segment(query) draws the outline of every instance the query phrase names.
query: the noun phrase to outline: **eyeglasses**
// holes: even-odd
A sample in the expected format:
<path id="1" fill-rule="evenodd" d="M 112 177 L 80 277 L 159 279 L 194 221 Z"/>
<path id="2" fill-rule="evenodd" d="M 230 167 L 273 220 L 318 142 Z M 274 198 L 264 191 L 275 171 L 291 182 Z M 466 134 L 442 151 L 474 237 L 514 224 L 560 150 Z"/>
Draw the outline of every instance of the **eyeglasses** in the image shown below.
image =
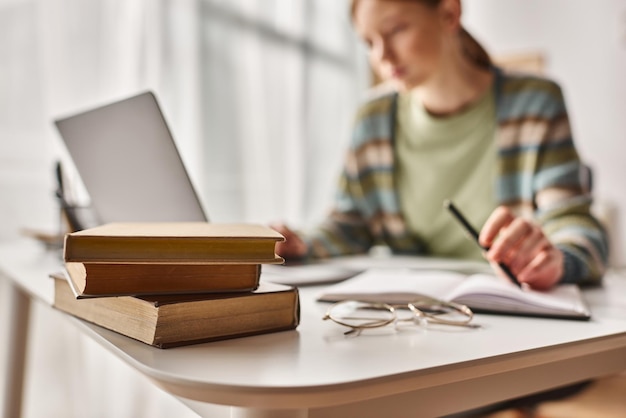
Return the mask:
<path id="1" fill-rule="evenodd" d="M 392 304 L 377 302 L 368 302 L 353 300 L 346 300 L 334 303 L 323 316 L 323 320 L 330 320 L 340 325 L 350 328 L 344 335 L 359 335 L 363 330 L 383 327 L 392 324 L 396 326 L 409 323 L 424 326 L 431 324 L 458 326 L 478 329 L 479 325 L 470 323 L 473 317 L 473 313 L 470 308 L 464 305 L 427 298 L 423 298 L 407 304 Z"/>

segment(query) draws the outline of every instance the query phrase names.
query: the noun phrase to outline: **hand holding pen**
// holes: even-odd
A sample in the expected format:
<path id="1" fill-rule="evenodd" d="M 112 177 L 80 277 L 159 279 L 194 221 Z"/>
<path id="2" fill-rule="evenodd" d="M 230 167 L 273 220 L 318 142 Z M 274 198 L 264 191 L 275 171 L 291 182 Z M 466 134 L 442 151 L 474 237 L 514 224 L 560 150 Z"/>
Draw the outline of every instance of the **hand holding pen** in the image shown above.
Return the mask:
<path id="1" fill-rule="evenodd" d="M 494 211 L 485 224 L 479 234 L 469 223 L 452 202 L 447 201 L 443 204 L 461 224 L 472 237 L 485 251 L 486 258 L 497 265 L 510 280 L 518 286 L 522 283 L 526 283 L 536 289 L 546 289 L 556 285 L 563 274 L 563 253 L 549 241 L 539 226 L 526 219 L 514 216 L 508 208 L 501 206 Z"/>
<path id="2" fill-rule="evenodd" d="M 489 247 L 481 244 L 479 238 L 479 234 L 476 229 L 472 226 L 462 214 L 451 201 L 447 200 L 444 203 L 444 207 L 449 210 L 451 214 L 455 217 L 474 241 L 485 251 L 489 251 Z M 500 268 L 506 275 L 510 279 L 512 283 L 521 288 L 521 285 L 517 278 L 510 270 L 506 265 L 501 262 L 497 263 Z"/>

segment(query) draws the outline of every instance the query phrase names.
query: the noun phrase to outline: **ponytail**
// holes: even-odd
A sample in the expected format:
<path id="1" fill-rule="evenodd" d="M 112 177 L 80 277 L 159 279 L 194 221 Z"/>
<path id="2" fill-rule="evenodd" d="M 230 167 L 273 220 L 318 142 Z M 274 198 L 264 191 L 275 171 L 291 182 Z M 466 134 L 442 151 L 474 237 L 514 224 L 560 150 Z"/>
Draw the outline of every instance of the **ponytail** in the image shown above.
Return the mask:
<path id="1" fill-rule="evenodd" d="M 459 33 L 461 48 L 464 55 L 474 64 L 483 69 L 488 69 L 492 66 L 492 62 L 490 56 L 478 41 L 462 26 Z"/>

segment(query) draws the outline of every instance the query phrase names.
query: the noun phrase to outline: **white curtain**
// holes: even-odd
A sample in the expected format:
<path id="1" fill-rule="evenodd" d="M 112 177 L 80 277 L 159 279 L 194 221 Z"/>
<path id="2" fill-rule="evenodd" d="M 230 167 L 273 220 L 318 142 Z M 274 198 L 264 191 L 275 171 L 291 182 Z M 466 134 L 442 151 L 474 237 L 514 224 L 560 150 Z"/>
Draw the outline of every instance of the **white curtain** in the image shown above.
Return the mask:
<path id="1" fill-rule="evenodd" d="M 348 21 L 347 2 L 334 0 L 239 0 L 202 2 L 199 15 L 201 19 L 200 68 L 199 83 L 202 114 L 200 127 L 203 137 L 198 178 L 202 179 L 202 192 L 210 218 L 219 221 L 229 220 L 268 221 L 281 219 L 300 224 L 320 217 L 330 198 L 344 144 L 348 139 L 352 114 L 365 77 L 359 78 L 356 44 Z"/>
<path id="2" fill-rule="evenodd" d="M 156 93 L 185 162 L 212 221 L 286 221 L 296 226 L 306 226 L 322 217 L 330 201 L 357 102 L 368 81 L 368 72 L 349 22 L 347 2 L 336 0 L 0 0 L 0 191 L 3 195 L 0 216 L 10 221 L 0 224 L 0 239 L 13 239 L 22 227 L 56 227 L 58 213 L 53 195 L 53 161 L 60 158 L 72 167 L 52 122 L 58 118 L 150 89 Z M 155 417 L 184 416 L 180 406 L 118 360 L 102 360 L 111 357 L 94 343 L 84 340 L 58 315 L 48 315 L 35 309 L 32 360 L 26 395 L 26 416 L 71 417 Z"/>

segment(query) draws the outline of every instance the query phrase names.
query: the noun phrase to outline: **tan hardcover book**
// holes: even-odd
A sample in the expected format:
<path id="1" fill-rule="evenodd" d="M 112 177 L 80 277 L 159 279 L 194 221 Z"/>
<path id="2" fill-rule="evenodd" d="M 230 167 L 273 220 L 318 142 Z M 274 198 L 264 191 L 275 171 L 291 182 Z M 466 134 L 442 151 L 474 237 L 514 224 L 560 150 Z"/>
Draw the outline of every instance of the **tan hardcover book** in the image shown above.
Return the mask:
<path id="1" fill-rule="evenodd" d="M 259 283 L 261 264 L 212 264 L 186 263 L 138 263 L 66 262 L 65 266 L 68 277 L 71 281 L 78 296 L 93 296 L 163 294 L 206 293 L 214 292 L 249 291 L 256 289 Z"/>
<path id="2" fill-rule="evenodd" d="M 137 222 L 133 223 L 111 223 L 67 234 L 64 241 L 64 261 L 69 262 L 175 262 L 186 263 L 190 262 L 211 263 L 283 263 L 283 259 L 275 254 L 275 243 L 284 240 L 283 236 L 269 227 L 255 224 L 227 224 L 196 222 L 176 222 L 148 223 Z"/>
<path id="3" fill-rule="evenodd" d="M 127 296 L 77 299 L 65 275 L 61 273 L 51 275 L 55 282 L 54 307 L 74 316 L 153 346 L 164 348 L 294 329 L 298 326 L 300 318 L 298 289 L 294 287 L 263 282 L 254 292 L 213 294 L 209 295 L 172 295 L 135 297 Z"/>

